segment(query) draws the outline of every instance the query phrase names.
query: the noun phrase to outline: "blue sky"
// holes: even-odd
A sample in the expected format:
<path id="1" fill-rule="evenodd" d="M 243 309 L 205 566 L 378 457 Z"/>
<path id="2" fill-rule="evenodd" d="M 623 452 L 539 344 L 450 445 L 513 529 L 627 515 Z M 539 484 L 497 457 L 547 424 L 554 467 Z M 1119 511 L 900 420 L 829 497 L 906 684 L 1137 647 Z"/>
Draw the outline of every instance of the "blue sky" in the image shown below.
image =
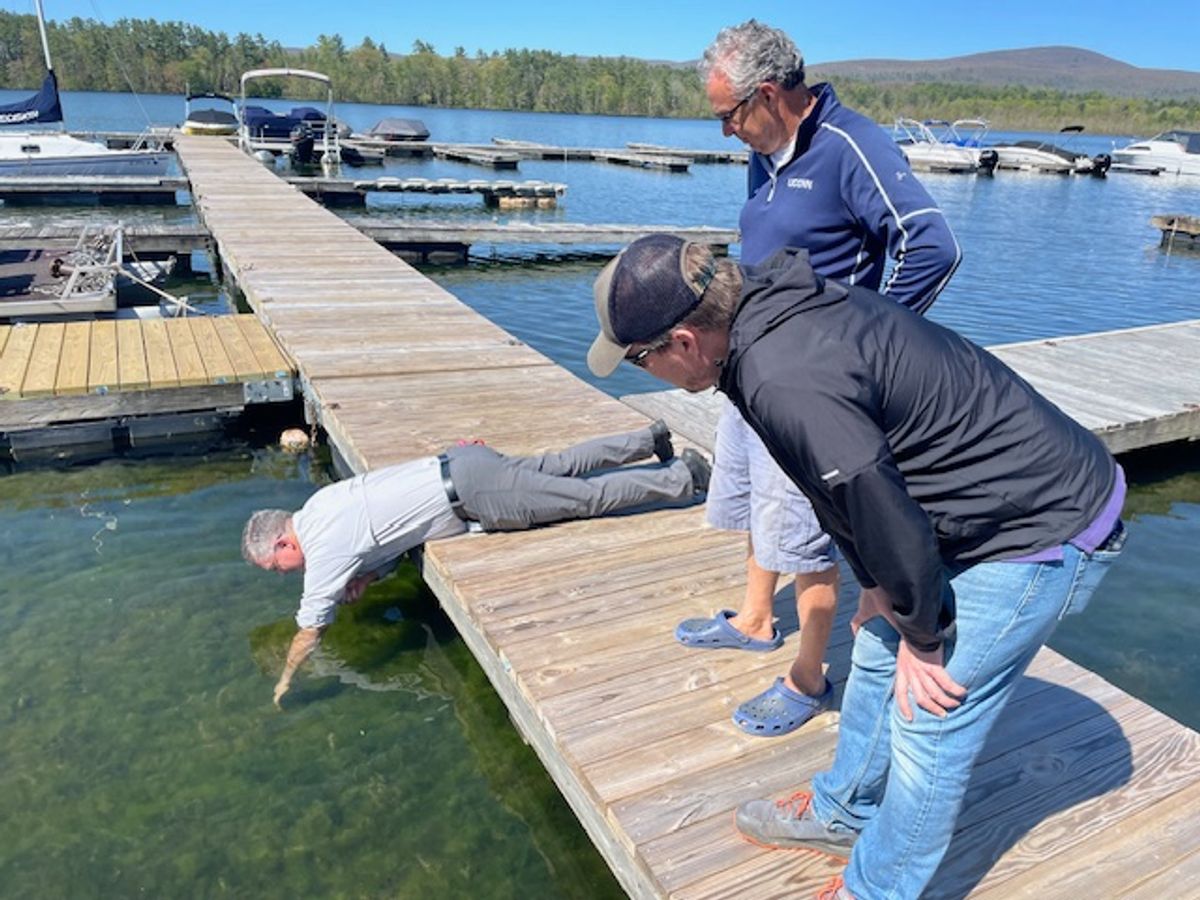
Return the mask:
<path id="1" fill-rule="evenodd" d="M 1155 0 L 1152 16 L 1126 0 L 1088 0 L 1070 5 L 1038 0 L 970 0 L 934 6 L 892 1 L 719 3 L 708 0 L 657 3 L 616 0 L 601 3 L 458 0 L 450 3 L 329 0 L 43 0 L 47 17 L 54 20 L 77 16 L 111 22 L 122 17 L 185 21 L 214 31 L 259 33 L 290 46 L 312 45 L 319 34 L 340 34 L 350 47 L 369 36 L 394 52 L 407 52 L 415 39 L 425 40 L 445 55 L 462 45 L 469 53 L 519 47 L 569 53 L 683 61 L 697 58 L 721 27 L 752 16 L 790 32 L 810 63 L 866 58 L 934 59 L 990 50 L 1053 45 L 1078 45 L 1139 67 L 1200 70 L 1200 9 L 1193 0 Z M 33 0 L 0 0 L 2 10 L 32 13 Z"/>

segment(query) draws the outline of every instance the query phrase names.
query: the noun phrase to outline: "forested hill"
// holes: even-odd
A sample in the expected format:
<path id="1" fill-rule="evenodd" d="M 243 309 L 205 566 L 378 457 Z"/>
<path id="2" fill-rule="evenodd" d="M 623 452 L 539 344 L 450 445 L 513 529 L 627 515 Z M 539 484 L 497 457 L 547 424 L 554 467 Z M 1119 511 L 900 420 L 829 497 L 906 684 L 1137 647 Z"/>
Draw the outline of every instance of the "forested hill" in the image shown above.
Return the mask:
<path id="1" fill-rule="evenodd" d="M 48 42 L 62 89 L 170 93 L 211 90 L 237 94 L 240 74 L 251 68 L 282 66 L 315 69 L 332 77 L 337 100 L 385 104 L 551 111 L 594 114 L 695 117 L 710 113 L 693 66 L 663 65 L 625 58 L 577 58 L 540 50 L 510 50 L 470 55 L 460 47 L 445 57 L 419 40 L 408 55 L 391 54 L 383 45 L 367 39 L 356 48 L 347 48 L 339 36 L 321 36 L 313 47 L 289 50 L 261 35 L 227 36 L 182 23 L 122 19 L 111 25 L 73 18 L 63 23 L 48 22 Z M 0 12 L 0 87 L 33 87 L 40 84 L 44 71 L 35 17 Z M 259 82 L 255 88 L 264 93 L 284 90 L 281 83 Z M 294 80 L 288 91 L 313 90 L 315 86 Z"/>
<path id="2" fill-rule="evenodd" d="M 50 47 L 62 89 L 156 93 L 213 90 L 236 94 L 241 72 L 255 67 L 288 66 L 314 69 L 332 76 L 338 100 L 392 105 L 529 110 L 573 113 L 704 118 L 711 114 L 694 66 L 620 58 L 582 58 L 537 49 L 471 54 L 461 47 L 444 54 L 420 40 L 403 56 L 370 39 L 351 49 L 337 36 L 321 36 L 313 47 L 292 49 L 259 35 L 228 35 L 177 22 L 123 19 L 111 25 L 77 18 L 48 24 Z M 1126 82 L 1144 84 L 1130 73 L 1173 76 L 1162 83 L 1191 84 L 1200 74 L 1140 70 L 1092 53 L 1068 48 L 1041 48 L 922 63 L 879 60 L 813 65 L 810 80 L 828 76 L 844 101 L 882 123 L 901 115 L 922 118 L 986 117 L 998 129 L 1054 130 L 1065 124 L 1081 124 L 1095 132 L 1141 135 L 1171 127 L 1200 128 L 1200 90 L 1166 90 L 1137 98 L 1100 73 L 1121 72 Z M 0 11 L 0 88 L 35 88 L 44 74 L 35 17 Z M 301 100 L 312 86 L 296 80 L 286 86 L 289 95 Z M 260 82 L 257 90 L 270 96 L 284 93 L 284 83 Z"/>
<path id="3" fill-rule="evenodd" d="M 1089 50 L 1073 47 L 1053 46 L 987 52 L 943 59 L 918 61 L 887 59 L 867 59 L 812 65 L 812 70 L 827 77 L 880 82 L 931 82 L 997 86 L 1016 85 L 1078 93 L 1095 92 L 1108 95 L 1157 99 L 1200 100 L 1200 72 L 1136 67 Z"/>

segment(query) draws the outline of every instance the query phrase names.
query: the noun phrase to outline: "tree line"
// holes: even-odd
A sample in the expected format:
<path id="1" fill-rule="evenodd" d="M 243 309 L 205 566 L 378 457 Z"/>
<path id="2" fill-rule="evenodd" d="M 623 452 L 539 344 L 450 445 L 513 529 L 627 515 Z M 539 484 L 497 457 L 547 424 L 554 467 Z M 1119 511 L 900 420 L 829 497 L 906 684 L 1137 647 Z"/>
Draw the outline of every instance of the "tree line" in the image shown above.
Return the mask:
<path id="1" fill-rule="evenodd" d="M 315 69 L 332 77 L 338 100 L 373 104 L 663 117 L 702 118 L 711 114 L 695 68 L 626 58 L 575 57 L 543 50 L 515 49 L 470 54 L 459 46 L 446 56 L 424 41 L 416 40 L 408 54 L 396 54 L 367 37 L 358 47 L 347 48 L 339 35 L 322 35 L 310 48 L 290 49 L 259 34 L 230 36 L 183 23 L 123 18 L 110 25 L 78 17 L 48 24 L 48 38 L 62 89 L 180 94 L 186 90 L 237 93 L 241 72 L 254 68 L 284 66 Z M 1053 130 L 1068 123 L 1105 133 L 1147 133 L 1173 127 L 1200 127 L 1200 100 L 1145 100 L 1014 86 L 997 87 L 941 83 L 878 83 L 838 78 L 835 83 L 842 101 L 883 123 L 902 115 L 917 118 L 987 118 L 996 129 Z M 35 88 L 44 74 L 35 17 L 0 11 L 0 87 Z M 309 99 L 310 85 L 297 82 L 286 85 L 290 97 Z M 259 82 L 257 93 L 281 97 L 284 83 Z"/>

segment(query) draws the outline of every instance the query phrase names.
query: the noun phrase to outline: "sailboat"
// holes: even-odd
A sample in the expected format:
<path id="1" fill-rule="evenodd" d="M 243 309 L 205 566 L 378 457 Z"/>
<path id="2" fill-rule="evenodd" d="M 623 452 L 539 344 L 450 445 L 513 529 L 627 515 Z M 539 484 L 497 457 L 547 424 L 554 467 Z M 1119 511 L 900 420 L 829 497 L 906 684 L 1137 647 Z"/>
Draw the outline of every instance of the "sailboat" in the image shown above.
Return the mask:
<path id="1" fill-rule="evenodd" d="M 127 175 L 150 176 L 165 174 L 173 154 L 168 151 L 144 148 L 114 150 L 99 144 L 71 136 L 64 131 L 0 131 L 0 176 L 50 177 L 57 176 Z M 34 0 L 47 73 L 39 92 L 28 99 L 0 107 L 0 126 L 24 126 L 59 123 L 61 130 L 63 118 L 56 77 L 49 52 L 41 0 Z"/>

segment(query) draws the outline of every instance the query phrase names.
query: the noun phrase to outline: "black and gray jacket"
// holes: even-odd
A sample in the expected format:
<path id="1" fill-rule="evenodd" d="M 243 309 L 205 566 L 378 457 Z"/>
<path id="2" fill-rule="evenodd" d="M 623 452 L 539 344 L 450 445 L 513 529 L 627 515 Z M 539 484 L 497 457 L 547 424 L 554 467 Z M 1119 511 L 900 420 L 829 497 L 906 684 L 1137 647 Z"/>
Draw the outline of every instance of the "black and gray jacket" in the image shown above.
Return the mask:
<path id="1" fill-rule="evenodd" d="M 1115 462 L 1099 440 L 1045 399 L 998 359 L 964 338 L 871 291 L 826 281 L 813 273 L 804 250 L 784 250 L 760 266 L 746 268 L 743 295 L 731 329 L 729 351 L 720 384 L 784 469 L 812 502 L 821 524 L 835 539 L 863 586 L 882 586 L 891 595 L 904 637 L 916 648 L 933 649 L 954 615 L 950 577 L 972 564 L 1019 557 L 1064 543 L 1079 533 L 1101 512 L 1114 486 Z"/>

